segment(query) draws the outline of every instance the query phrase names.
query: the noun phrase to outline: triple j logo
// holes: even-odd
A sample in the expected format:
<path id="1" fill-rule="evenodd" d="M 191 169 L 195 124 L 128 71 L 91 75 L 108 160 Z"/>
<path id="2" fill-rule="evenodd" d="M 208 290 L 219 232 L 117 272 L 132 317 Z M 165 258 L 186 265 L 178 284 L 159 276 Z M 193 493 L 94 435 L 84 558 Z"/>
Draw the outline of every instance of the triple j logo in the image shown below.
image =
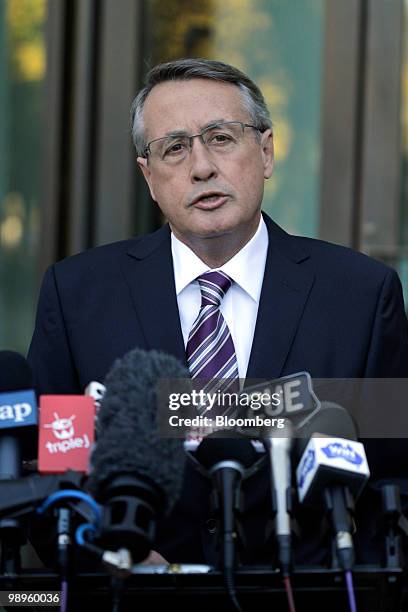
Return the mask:
<path id="1" fill-rule="evenodd" d="M 45 445 L 51 454 L 61 452 L 65 453 L 77 448 L 90 448 L 90 442 L 87 434 L 85 433 L 81 436 L 75 436 L 75 432 L 73 422 L 76 415 L 72 415 L 68 418 L 60 418 L 57 412 L 54 412 L 54 422 L 44 424 L 44 428 L 51 429 L 54 436 L 57 440 L 56 442 L 47 441 Z"/>
<path id="2" fill-rule="evenodd" d="M 75 415 L 71 415 L 71 417 L 67 418 L 60 418 L 57 413 L 54 413 L 54 419 L 55 419 L 52 423 L 43 425 L 46 428 L 52 428 L 54 434 L 59 440 L 63 440 L 74 437 L 74 428 L 72 422 L 75 418 Z"/>

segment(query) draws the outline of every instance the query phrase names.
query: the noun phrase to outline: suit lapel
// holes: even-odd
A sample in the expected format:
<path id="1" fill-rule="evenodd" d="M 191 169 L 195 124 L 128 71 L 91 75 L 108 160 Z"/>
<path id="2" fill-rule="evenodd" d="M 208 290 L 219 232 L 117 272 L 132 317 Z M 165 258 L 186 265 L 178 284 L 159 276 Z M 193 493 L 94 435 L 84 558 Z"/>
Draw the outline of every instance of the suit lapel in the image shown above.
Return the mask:
<path id="1" fill-rule="evenodd" d="M 278 227 L 265 213 L 264 218 L 268 229 L 269 241 L 267 258 L 256 325 L 247 374 L 247 379 L 254 378 L 275 378 L 281 375 L 289 352 L 297 331 L 304 308 L 314 281 L 314 276 L 299 264 L 304 260 L 310 258 L 308 254 L 296 244 L 294 239 Z"/>
<path id="2" fill-rule="evenodd" d="M 148 349 L 156 349 L 175 356 L 185 365 L 185 352 L 180 323 L 175 287 L 173 266 L 171 252 L 169 227 L 166 225 L 153 234 L 143 238 L 129 249 L 122 264 L 123 272 L 131 293 L 132 298 Z"/>
<path id="3" fill-rule="evenodd" d="M 309 254 L 298 246 L 297 241 L 282 230 L 267 215 L 263 214 L 268 229 L 269 241 L 267 258 L 256 325 L 246 379 L 280 377 L 297 331 L 304 308 L 314 281 L 314 276 L 298 264 L 309 258 Z M 175 289 L 169 227 L 166 225 L 153 234 L 144 237 L 133 245 L 124 256 L 122 268 L 145 339 L 148 349 L 157 349 L 173 355 L 186 365 L 186 360 Z"/>

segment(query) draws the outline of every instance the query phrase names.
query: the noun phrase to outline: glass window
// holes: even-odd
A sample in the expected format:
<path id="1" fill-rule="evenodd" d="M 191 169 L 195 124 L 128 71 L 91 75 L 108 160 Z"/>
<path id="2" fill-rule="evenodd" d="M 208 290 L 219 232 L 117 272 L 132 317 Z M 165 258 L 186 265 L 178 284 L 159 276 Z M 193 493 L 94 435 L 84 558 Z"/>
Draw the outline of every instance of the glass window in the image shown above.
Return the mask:
<path id="1" fill-rule="evenodd" d="M 408 304 L 408 0 L 404 0 L 404 49 L 402 69 L 401 127 L 402 131 L 401 144 L 402 183 L 401 188 L 400 243 L 399 270 L 400 276 L 403 284 L 405 304 Z"/>
<path id="2" fill-rule="evenodd" d="M 183 57 L 205 57 L 231 63 L 245 72 L 259 85 L 267 101 L 274 126 L 276 167 L 274 175 L 266 184 L 263 208 L 289 232 L 312 236 L 318 233 L 320 169 L 320 136 L 321 82 L 324 24 L 324 0 L 292 0 L 288 2 L 276 0 L 174 0 L 165 3 L 161 0 L 147 0 L 147 17 L 148 23 L 145 55 L 149 68 L 158 62 Z"/>
<path id="3" fill-rule="evenodd" d="M 44 27 L 46 16 L 46 0 L 0 0 L 0 76 L 2 85 L 0 89 L 0 314 L 0 347 L 26 352 L 33 328 L 37 285 L 37 254 L 38 250 L 41 165 L 41 149 L 43 92 L 42 88 L 45 72 L 45 56 Z"/>

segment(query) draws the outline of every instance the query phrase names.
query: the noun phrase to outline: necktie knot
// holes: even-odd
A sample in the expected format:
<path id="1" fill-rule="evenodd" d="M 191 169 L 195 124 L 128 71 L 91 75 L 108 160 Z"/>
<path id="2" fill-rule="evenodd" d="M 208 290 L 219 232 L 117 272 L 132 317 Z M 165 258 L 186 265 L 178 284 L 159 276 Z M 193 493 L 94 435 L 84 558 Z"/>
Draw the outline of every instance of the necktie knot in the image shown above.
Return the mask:
<path id="1" fill-rule="evenodd" d="M 196 279 L 198 280 L 201 292 L 202 306 L 212 305 L 218 308 L 220 305 L 223 298 L 228 290 L 232 286 L 232 281 L 230 277 L 221 271 L 210 271 L 201 275 Z"/>

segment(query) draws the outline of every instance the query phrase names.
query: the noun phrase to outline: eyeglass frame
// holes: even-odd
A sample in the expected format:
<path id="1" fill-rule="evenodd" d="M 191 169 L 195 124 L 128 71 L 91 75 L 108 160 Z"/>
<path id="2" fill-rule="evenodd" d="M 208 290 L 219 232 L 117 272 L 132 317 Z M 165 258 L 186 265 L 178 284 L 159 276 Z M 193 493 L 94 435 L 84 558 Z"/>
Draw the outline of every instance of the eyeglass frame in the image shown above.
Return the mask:
<path id="1" fill-rule="evenodd" d="M 241 121 L 236 120 L 215 122 L 209 125 L 198 133 L 193 135 L 183 134 L 182 135 L 180 131 L 179 137 L 189 138 L 189 150 L 190 154 L 192 150 L 192 143 L 194 138 L 200 137 L 201 141 L 204 146 L 207 146 L 203 139 L 203 135 L 208 131 L 217 127 L 232 124 L 240 124 L 242 128 L 242 133 L 245 134 L 245 127 L 248 127 L 254 129 L 260 133 L 265 133 L 260 128 L 254 125 L 245 123 Z M 166 136 L 154 139 L 147 144 L 143 151 L 143 155 L 147 160 L 151 156 L 150 145 L 155 142 L 162 140 L 166 140 L 168 138 L 172 138 L 170 134 Z M 173 138 L 177 138 L 176 134 Z"/>

